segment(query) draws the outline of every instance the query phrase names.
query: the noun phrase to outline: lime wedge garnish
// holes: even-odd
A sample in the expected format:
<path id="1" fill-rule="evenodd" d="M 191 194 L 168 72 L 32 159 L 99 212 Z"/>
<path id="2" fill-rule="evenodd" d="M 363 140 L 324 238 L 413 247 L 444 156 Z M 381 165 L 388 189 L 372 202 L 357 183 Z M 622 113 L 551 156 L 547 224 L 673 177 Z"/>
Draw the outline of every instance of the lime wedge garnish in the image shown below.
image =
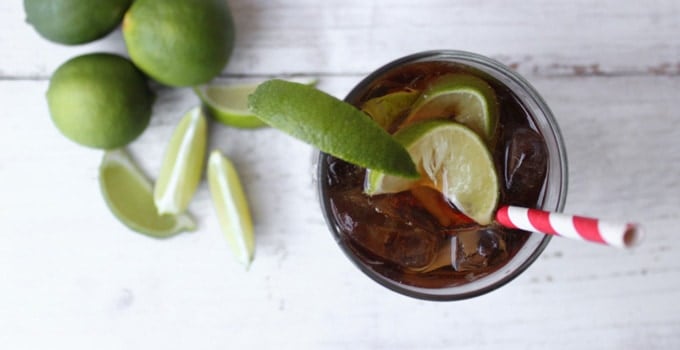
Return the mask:
<path id="1" fill-rule="evenodd" d="M 375 169 L 394 175 L 415 178 L 419 176 L 417 171 L 405 148 L 368 116 L 351 105 L 312 87 L 301 84 L 279 80 L 270 80 L 260 85 L 249 98 L 249 107 L 252 112 L 271 126 L 281 130 L 315 147 L 324 152 L 346 161 L 363 167 Z"/>
<path id="2" fill-rule="evenodd" d="M 194 90 L 211 116 L 224 125 L 240 128 L 255 128 L 267 126 L 267 124 L 258 118 L 248 110 L 248 96 L 256 90 L 258 84 L 240 84 L 236 85 L 218 84 L 196 86 Z M 308 85 L 313 86 L 317 84 L 317 79 L 308 79 L 298 82 Z"/>
<path id="3" fill-rule="evenodd" d="M 232 163 L 215 149 L 210 155 L 208 163 L 208 180 L 211 194 L 220 226 L 237 260 L 247 267 L 253 259 L 254 253 L 254 239 L 253 226 L 247 201 L 237 173 Z"/>
<path id="4" fill-rule="evenodd" d="M 373 98 L 367 101 L 361 106 L 361 110 L 367 114 L 383 128 L 388 129 L 398 118 L 406 113 L 411 107 L 420 94 L 420 91 L 410 90 L 404 90 Z"/>
<path id="5" fill-rule="evenodd" d="M 195 87 L 194 90 L 199 97 L 210 114 L 213 117 L 218 121 L 226 125 L 241 128 L 256 128 L 268 125 L 247 110 L 247 98 L 256 88 L 257 84 L 244 85 L 233 86 L 227 85 L 206 85 Z"/>
<path id="6" fill-rule="evenodd" d="M 483 140 L 469 128 L 456 122 L 435 120 L 418 123 L 399 131 L 394 137 L 406 147 L 424 178 L 421 182 L 391 176 L 376 170 L 369 170 L 365 182 L 365 192 L 370 195 L 399 192 L 409 189 L 413 186 L 425 184 L 438 190 L 463 213 L 480 224 L 486 225 L 491 222 L 499 197 L 499 184 L 492 157 Z"/>
<path id="7" fill-rule="evenodd" d="M 206 149 L 207 131 L 207 122 L 200 107 L 195 107 L 186 113 L 181 120 L 175 130 L 166 149 L 159 176 L 154 189 L 154 200 L 159 214 L 178 214 L 185 211 L 200 182 Z"/>
<path id="8" fill-rule="evenodd" d="M 481 79 L 467 74 L 447 74 L 438 78 L 426 89 L 415 103 L 403 126 L 407 126 L 421 121 L 433 119 L 450 119 L 466 125 L 488 141 L 492 140 L 495 132 L 498 116 L 498 106 L 493 88 Z"/>
<path id="9" fill-rule="evenodd" d="M 195 230 L 196 224 L 192 217 L 186 213 L 178 215 L 159 215 L 154 204 L 152 191 L 153 187 L 151 183 L 123 149 L 106 151 L 100 166 L 99 179 L 101 191 L 106 202 L 111 211 L 121 222 L 134 231 L 158 238 L 164 238 L 172 236 L 180 232 Z"/>

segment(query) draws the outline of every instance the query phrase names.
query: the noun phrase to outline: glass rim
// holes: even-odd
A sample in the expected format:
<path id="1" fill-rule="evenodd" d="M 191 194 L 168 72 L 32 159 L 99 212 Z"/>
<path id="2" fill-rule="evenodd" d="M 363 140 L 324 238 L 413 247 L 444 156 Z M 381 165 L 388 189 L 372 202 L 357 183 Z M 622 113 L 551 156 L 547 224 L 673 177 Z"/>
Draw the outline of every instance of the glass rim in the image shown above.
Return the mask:
<path id="1" fill-rule="evenodd" d="M 476 68 L 500 81 L 516 94 L 523 104 L 530 102 L 532 120 L 545 119 L 543 126 L 549 129 L 550 141 L 544 134 L 548 148 L 553 147 L 557 155 L 549 157 L 549 173 L 552 166 L 556 166 L 559 171 L 559 178 L 545 187 L 550 191 L 550 186 L 559 186 L 546 195 L 557 196 L 554 207 L 546 207 L 546 198 L 542 198 L 542 209 L 561 212 L 566 202 L 568 182 L 568 170 L 566 150 L 561 132 L 554 116 L 545 101 L 527 80 L 500 62 L 488 57 L 466 51 L 452 50 L 434 50 L 415 53 L 394 60 L 380 67 L 365 77 L 353 87 L 344 100 L 348 102 L 356 99 L 358 94 L 365 90 L 365 87 L 387 72 L 401 65 L 419 62 L 443 61 L 456 62 Z M 351 249 L 338 239 L 339 235 L 329 216 L 330 209 L 328 201 L 323 194 L 322 180 L 325 175 L 325 169 L 322 165 L 327 154 L 318 152 L 316 178 L 318 179 L 317 190 L 322 211 L 328 227 L 345 255 L 366 275 L 379 284 L 397 293 L 418 299 L 432 301 L 450 301 L 467 299 L 485 294 L 501 287 L 520 275 L 535 262 L 551 240 L 552 236 L 533 232 L 520 249 L 507 263 L 497 270 L 464 285 L 432 289 L 400 284 L 387 278 L 359 261 Z M 499 273 L 519 257 L 524 258 L 506 274 L 486 285 L 466 291 L 455 292 L 456 289 L 461 289 L 478 281 L 486 280 Z M 534 244 L 530 251 L 525 251 L 530 241 Z M 520 96 L 518 92 L 526 93 Z"/>

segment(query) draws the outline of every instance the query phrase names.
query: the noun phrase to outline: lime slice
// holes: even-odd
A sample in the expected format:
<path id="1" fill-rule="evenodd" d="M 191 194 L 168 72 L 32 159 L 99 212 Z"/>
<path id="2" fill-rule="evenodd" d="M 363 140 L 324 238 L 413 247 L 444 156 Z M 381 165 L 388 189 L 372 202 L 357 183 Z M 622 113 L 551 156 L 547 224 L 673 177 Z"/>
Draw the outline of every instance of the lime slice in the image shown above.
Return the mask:
<path id="1" fill-rule="evenodd" d="M 211 152 L 208 163 L 208 179 L 210 190 L 220 225 L 237 260 L 248 267 L 254 257 L 254 239 L 253 226 L 247 201 L 237 173 L 232 163 L 216 150 Z"/>
<path id="2" fill-rule="evenodd" d="M 152 183 L 146 178 L 138 167 L 130 158 L 127 152 L 122 149 L 105 152 L 100 168 L 99 177 L 101 191 L 106 202 L 111 211 L 121 222 L 134 231 L 158 238 L 166 238 L 183 231 L 192 231 L 196 229 L 196 224 L 192 217 L 186 213 L 179 215 L 159 215 L 153 202 Z"/>
<path id="3" fill-rule="evenodd" d="M 178 214 L 185 211 L 200 182 L 206 149 L 207 131 L 207 123 L 200 107 L 195 107 L 185 114 L 176 128 L 166 149 L 159 176 L 154 191 L 154 200 L 159 214 Z"/>
<path id="4" fill-rule="evenodd" d="M 480 224 L 485 225 L 491 223 L 499 198 L 499 184 L 492 157 L 483 140 L 469 128 L 456 122 L 435 120 L 422 122 L 401 130 L 394 137 L 406 147 L 424 178 L 421 182 L 391 176 L 375 170 L 369 170 L 366 177 L 365 192 L 370 195 L 386 193 L 394 193 L 407 190 L 414 186 L 424 184 L 438 190 L 463 213 Z"/>
<path id="5" fill-rule="evenodd" d="M 224 85 L 211 84 L 194 87 L 194 91 L 201 100 L 208 111 L 215 119 L 225 125 L 240 128 L 255 128 L 267 126 L 267 124 L 258 118 L 248 110 L 248 96 L 256 90 L 258 84 Z M 315 86 L 318 80 L 314 79 L 299 80 L 299 82 L 311 86 Z"/>
<path id="6" fill-rule="evenodd" d="M 249 107 L 252 112 L 270 125 L 316 147 L 321 151 L 359 166 L 376 169 L 390 174 L 413 178 L 417 178 L 419 175 L 409 155 L 403 146 L 364 113 L 353 106 L 315 88 L 301 84 L 279 80 L 272 80 L 262 83 L 249 98 Z"/>
<path id="7" fill-rule="evenodd" d="M 410 90 L 399 91 L 373 98 L 367 101 L 361 106 L 361 110 L 367 114 L 383 128 L 388 129 L 398 118 L 406 113 L 411 107 L 420 94 L 420 91 Z"/>
<path id="8" fill-rule="evenodd" d="M 412 110 L 402 126 L 407 126 L 420 121 L 435 119 L 452 119 L 469 127 L 488 141 L 492 140 L 495 132 L 498 117 L 498 108 L 494 90 L 483 80 L 474 76 L 466 74 L 447 74 L 438 78 L 426 89 L 415 103 Z"/>

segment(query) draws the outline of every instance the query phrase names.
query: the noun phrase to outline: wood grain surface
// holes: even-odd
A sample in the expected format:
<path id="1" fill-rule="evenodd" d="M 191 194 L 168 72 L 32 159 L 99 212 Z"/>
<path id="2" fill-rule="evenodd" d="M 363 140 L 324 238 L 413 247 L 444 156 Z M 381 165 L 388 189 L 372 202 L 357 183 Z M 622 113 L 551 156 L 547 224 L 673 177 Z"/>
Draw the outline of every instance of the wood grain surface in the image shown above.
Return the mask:
<path id="1" fill-rule="evenodd" d="M 569 156 L 568 212 L 643 223 L 647 238 L 636 250 L 622 250 L 555 238 L 536 263 L 510 284 L 485 296 L 459 302 L 424 302 L 395 294 L 369 280 L 344 257 L 328 232 L 319 209 L 312 176 L 314 149 L 275 130 L 243 131 L 212 125 L 209 148 L 220 148 L 237 166 L 252 206 L 256 235 L 256 259 L 248 272 L 233 260 L 219 229 L 206 184 L 202 183 L 189 209 L 199 220 L 199 231 L 159 242 L 129 231 L 110 214 L 99 193 L 97 174 L 102 152 L 77 146 L 60 135 L 50 120 L 44 96 L 51 72 L 68 58 L 84 52 L 125 52 L 120 30 L 94 43 L 71 48 L 43 41 L 27 23 L 20 0 L 0 2 L 0 143 L 0 348 L 9 349 L 421 349 L 680 349 L 680 242 L 676 234 L 680 223 L 680 2 L 674 0 L 634 1 L 525 1 L 231 0 L 238 33 L 233 57 L 219 80 L 227 82 L 257 81 L 275 76 L 318 76 L 321 89 L 341 98 L 365 75 L 386 62 L 416 51 L 445 48 L 468 50 L 494 57 L 518 70 L 541 92 L 559 121 Z M 182 114 L 199 102 L 190 90 L 155 86 L 158 95 L 149 129 L 130 146 L 131 153 L 149 175 L 157 175 L 166 142 Z"/>

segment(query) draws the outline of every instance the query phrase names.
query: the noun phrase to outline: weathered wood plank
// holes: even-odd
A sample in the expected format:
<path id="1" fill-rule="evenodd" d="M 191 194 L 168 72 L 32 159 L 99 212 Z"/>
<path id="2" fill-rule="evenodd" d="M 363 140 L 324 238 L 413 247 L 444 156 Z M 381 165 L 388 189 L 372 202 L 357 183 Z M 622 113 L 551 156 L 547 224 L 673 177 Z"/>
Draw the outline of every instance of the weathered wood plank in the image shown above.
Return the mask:
<path id="1" fill-rule="evenodd" d="M 680 130 L 674 109 L 680 94 L 680 77 L 621 77 L 531 78 L 532 83 L 542 92 L 561 124 L 569 154 L 571 182 L 567 210 L 607 217 L 639 220 L 648 227 L 648 239 L 638 250 L 624 251 L 555 238 L 540 259 L 519 278 L 496 292 L 473 300 L 451 303 L 427 303 L 395 295 L 367 279 L 344 258 L 327 231 L 316 202 L 311 176 L 312 149 L 274 130 L 242 131 L 213 125 L 210 147 L 222 149 L 237 164 L 253 207 L 257 236 L 257 258 L 248 273 L 233 261 L 218 228 L 205 183 L 200 188 L 190 208 L 199 219 L 200 231 L 164 241 L 151 240 L 128 231 L 110 215 L 98 192 L 97 167 L 102 152 L 78 147 L 62 137 L 50 123 L 43 96 L 47 83 L 43 81 L 1 81 L 0 88 L 4 109 L 0 139 L 5 149 L 0 153 L 0 222 L 4 223 L 0 243 L 0 273 L 3 283 L 0 305 L 0 342 L 13 349 L 56 347 L 130 349 L 155 348 L 282 348 L 491 349 L 506 348 L 527 349 L 623 348 L 668 349 L 680 346 L 680 316 L 672 310 L 680 294 L 680 262 L 676 257 L 680 247 L 675 232 L 680 223 L 678 210 L 680 162 Z M 198 102 L 188 89 L 161 89 L 150 128 L 131 147 L 132 153 L 151 176 L 157 173 L 164 146 L 182 113 Z M 346 93 L 359 77 L 322 77 L 320 87 L 339 97 Z"/>
<path id="2" fill-rule="evenodd" d="M 224 74 L 231 75 L 267 75 L 287 73 L 364 74 L 395 58 L 418 51 L 443 48 L 473 51 L 494 57 L 526 74 L 547 75 L 680 75 L 680 39 L 680 6 L 676 0 L 634 1 L 557 1 L 537 0 L 510 2 L 501 0 L 483 1 L 406 0 L 402 1 L 358 0 L 308 1 L 230 0 L 238 32 L 235 53 Z M 2 53 L 0 57 L 0 78 L 45 78 L 61 63 L 78 53 L 101 51 L 125 52 L 120 31 L 96 43 L 75 47 L 60 46 L 41 39 L 25 22 L 21 1 L 5 1 L 0 4 L 4 27 L 0 34 Z"/>

